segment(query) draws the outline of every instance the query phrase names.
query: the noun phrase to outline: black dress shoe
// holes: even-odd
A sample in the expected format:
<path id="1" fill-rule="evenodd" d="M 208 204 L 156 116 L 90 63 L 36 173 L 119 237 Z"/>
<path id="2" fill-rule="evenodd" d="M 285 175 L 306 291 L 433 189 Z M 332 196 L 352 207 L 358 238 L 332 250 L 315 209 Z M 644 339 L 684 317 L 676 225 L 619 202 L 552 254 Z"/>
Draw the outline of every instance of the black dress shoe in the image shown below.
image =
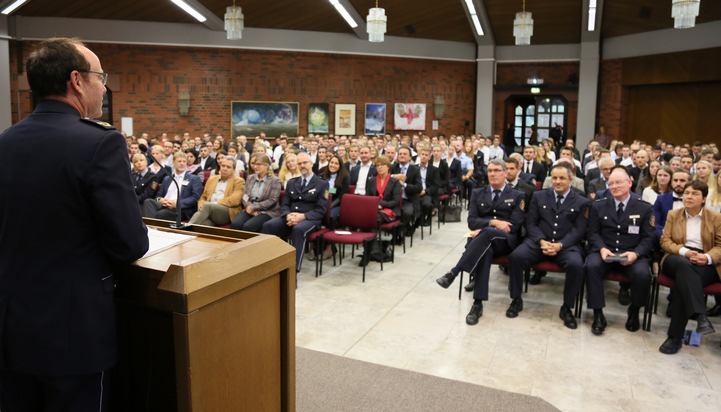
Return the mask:
<path id="1" fill-rule="evenodd" d="M 482 316 L 483 312 L 483 308 L 482 304 L 477 304 L 479 305 L 474 304 L 471 309 L 466 318 L 466 323 L 469 325 L 474 325 L 478 323 L 480 317 Z"/>
<path id="2" fill-rule="evenodd" d="M 506 317 L 510 318 L 514 318 L 517 317 L 519 312 L 523 310 L 523 300 L 520 298 L 515 298 L 511 303 L 509 307 L 506 312 Z"/>
<path id="3" fill-rule="evenodd" d="M 706 315 L 709 317 L 716 317 L 721 315 L 721 304 L 716 303 L 711 309 L 709 309 L 706 313 Z"/>
<path id="4" fill-rule="evenodd" d="M 565 326 L 570 329 L 577 329 L 577 324 L 574 316 L 569 307 L 563 305 L 560 310 L 559 316 L 563 321 Z"/>
<path id="5" fill-rule="evenodd" d="M 541 278 L 543 277 L 543 273 L 545 272 L 535 270 L 534 274 L 529 281 L 529 283 L 533 285 L 537 285 L 541 283 Z"/>
<path id="6" fill-rule="evenodd" d="M 436 284 L 437 283 L 442 287 L 447 289 L 453 282 L 454 281 L 456 276 L 451 272 L 447 272 L 446 274 L 436 280 Z"/>
<path id="7" fill-rule="evenodd" d="M 668 337 L 664 342 L 659 349 L 660 352 L 666 354 L 674 354 L 678 352 L 681 348 L 683 343 L 681 338 L 674 338 Z"/>
<path id="8" fill-rule="evenodd" d="M 628 318 L 625 326 L 626 330 L 631 332 L 635 332 L 639 330 L 640 326 L 639 317 L 639 308 L 635 307 L 634 305 L 629 306 L 627 311 L 628 315 Z"/>
<path id="9" fill-rule="evenodd" d="M 629 288 L 627 288 L 621 287 L 619 291 L 618 300 L 619 304 L 626 306 L 630 305 L 631 301 L 630 292 Z"/>
<path id="10" fill-rule="evenodd" d="M 603 313 L 596 314 L 594 316 L 594 320 L 592 324 L 592 328 L 591 329 L 593 334 L 599 336 L 604 332 L 607 325 L 607 322 Z"/>
<path id="11" fill-rule="evenodd" d="M 714 328 L 706 316 L 700 314 L 697 318 L 697 325 L 696 332 L 701 335 L 705 335 L 710 334 L 715 332 Z"/>
<path id="12" fill-rule="evenodd" d="M 464 286 L 464 290 L 468 292 L 472 292 L 474 290 L 475 284 L 475 280 L 471 280 L 468 284 Z"/>

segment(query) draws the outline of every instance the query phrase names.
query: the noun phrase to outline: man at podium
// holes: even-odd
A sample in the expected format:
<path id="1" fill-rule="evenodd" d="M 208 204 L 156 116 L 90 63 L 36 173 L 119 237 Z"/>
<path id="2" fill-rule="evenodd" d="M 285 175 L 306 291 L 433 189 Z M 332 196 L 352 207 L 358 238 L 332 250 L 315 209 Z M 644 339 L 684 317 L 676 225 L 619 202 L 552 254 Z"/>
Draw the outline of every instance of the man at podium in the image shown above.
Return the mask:
<path id="1" fill-rule="evenodd" d="M 116 363 L 117 353 L 113 268 L 141 258 L 148 248 L 147 230 L 142 221 L 131 178 L 126 142 L 111 124 L 91 119 L 102 116 L 102 104 L 107 78 L 97 56 L 76 39 L 51 39 L 39 43 L 26 62 L 27 76 L 33 95 L 39 102 L 33 113 L 0 135 L 0 162 L 5 165 L 31 160 L 32 171 L 0 174 L 0 281 L 0 408 L 3 412 L 60 410 L 85 411 L 106 411 L 108 403 L 108 370 Z"/>

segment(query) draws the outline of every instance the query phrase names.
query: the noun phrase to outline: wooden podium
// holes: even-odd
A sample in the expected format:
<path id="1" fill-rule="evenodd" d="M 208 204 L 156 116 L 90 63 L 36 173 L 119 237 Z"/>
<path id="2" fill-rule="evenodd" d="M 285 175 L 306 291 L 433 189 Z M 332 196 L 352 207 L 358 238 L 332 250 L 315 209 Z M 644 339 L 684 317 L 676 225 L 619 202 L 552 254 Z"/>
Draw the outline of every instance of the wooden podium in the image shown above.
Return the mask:
<path id="1" fill-rule="evenodd" d="M 119 360 L 113 376 L 112 403 L 114 411 L 179 411 L 183 412 L 228 411 L 295 411 L 295 249 L 273 236 L 202 226 L 194 226 L 179 233 L 195 235 L 194 239 L 138 261 L 120 271 L 117 281 Z M 168 227 L 168 221 L 145 219 L 146 223 L 157 228 Z"/>

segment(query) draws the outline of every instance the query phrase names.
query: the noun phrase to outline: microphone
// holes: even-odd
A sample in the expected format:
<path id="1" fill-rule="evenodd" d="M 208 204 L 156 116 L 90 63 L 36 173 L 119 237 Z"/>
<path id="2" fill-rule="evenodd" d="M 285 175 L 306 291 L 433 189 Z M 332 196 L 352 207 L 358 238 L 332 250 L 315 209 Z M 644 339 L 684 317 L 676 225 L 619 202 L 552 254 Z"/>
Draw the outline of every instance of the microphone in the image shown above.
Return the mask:
<path id="1" fill-rule="evenodd" d="M 167 169 L 148 151 L 148 147 L 144 144 L 140 144 L 139 149 L 147 155 L 153 162 L 158 164 L 160 168 L 175 185 L 177 190 L 176 209 L 176 223 L 170 224 L 170 228 L 177 229 L 184 229 L 189 226 L 181 222 L 180 194 L 181 194 L 180 187 L 177 182 Z"/>

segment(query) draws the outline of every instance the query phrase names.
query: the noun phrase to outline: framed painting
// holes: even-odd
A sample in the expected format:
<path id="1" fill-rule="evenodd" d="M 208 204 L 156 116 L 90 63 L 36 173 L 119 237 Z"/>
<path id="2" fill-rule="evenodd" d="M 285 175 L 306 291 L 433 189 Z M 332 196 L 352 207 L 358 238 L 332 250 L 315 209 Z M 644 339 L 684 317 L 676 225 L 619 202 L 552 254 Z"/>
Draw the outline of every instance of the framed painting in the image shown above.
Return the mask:
<path id="1" fill-rule="evenodd" d="M 329 133 L 329 128 L 330 106 L 328 103 L 310 103 L 308 109 L 308 133 L 321 133 L 325 134 Z"/>
<path id="2" fill-rule="evenodd" d="M 254 137 L 259 135 L 261 131 L 265 132 L 268 137 L 278 137 L 282 133 L 286 133 L 289 137 L 298 136 L 299 102 L 253 102 L 231 101 L 231 136 L 245 135 L 250 137 Z"/>
<path id="3" fill-rule="evenodd" d="M 426 116 L 426 104 L 418 103 L 394 103 L 394 128 L 397 130 L 425 130 L 426 128 L 425 122 Z"/>
<path id="4" fill-rule="evenodd" d="M 356 133 L 355 123 L 356 117 L 356 104 L 335 104 L 335 135 L 349 135 L 354 136 Z"/>
<path id="5" fill-rule="evenodd" d="M 373 135 L 377 134 L 381 135 L 385 134 L 386 110 L 386 103 L 365 103 L 365 121 L 364 134 L 369 135 Z"/>

